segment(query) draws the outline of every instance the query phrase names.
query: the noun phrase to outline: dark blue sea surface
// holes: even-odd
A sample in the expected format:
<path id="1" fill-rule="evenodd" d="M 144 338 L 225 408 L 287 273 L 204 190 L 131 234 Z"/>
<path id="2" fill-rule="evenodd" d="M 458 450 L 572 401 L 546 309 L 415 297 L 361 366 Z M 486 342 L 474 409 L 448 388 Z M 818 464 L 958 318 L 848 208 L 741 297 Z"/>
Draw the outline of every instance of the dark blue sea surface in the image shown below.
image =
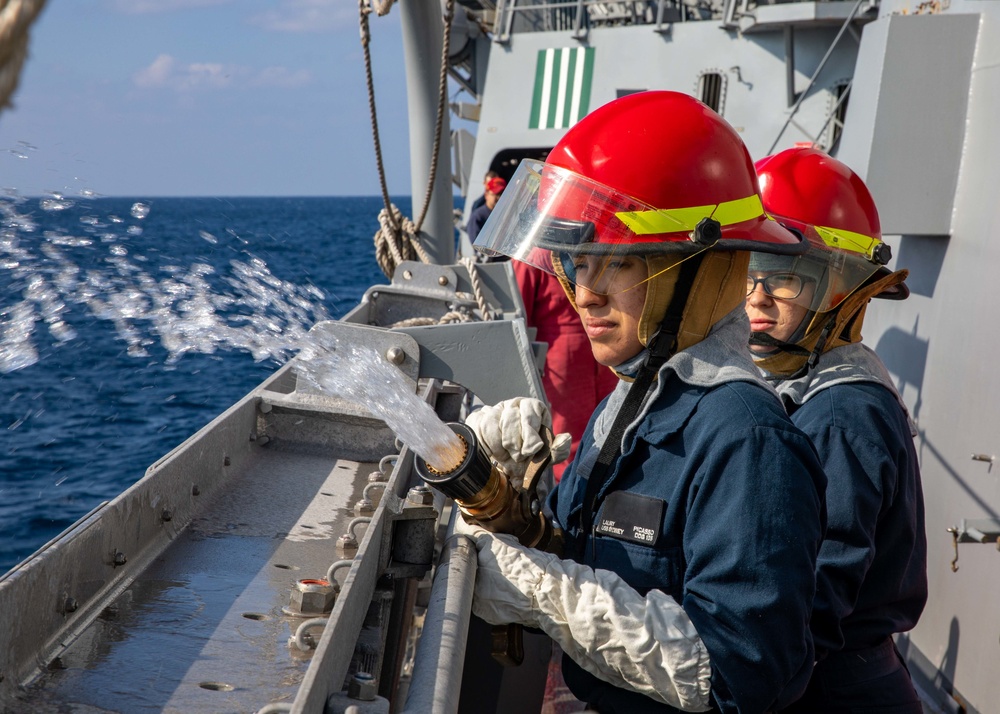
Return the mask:
<path id="1" fill-rule="evenodd" d="M 222 345 L 213 353 L 186 353 L 178 358 L 162 345 L 148 321 L 120 319 L 135 295 L 118 295 L 118 323 L 95 307 L 108 299 L 100 290 L 121 291 L 125 274 L 133 284 L 140 273 L 157 281 L 188 274 L 203 275 L 213 294 L 232 293 L 233 261 L 262 267 L 279 293 L 293 286 L 303 316 L 338 318 L 357 303 L 368 285 L 388 282 L 376 264 L 372 244 L 382 199 L 374 197 L 328 198 L 94 198 L 42 203 L 38 198 L 5 203 L 19 218 L 6 217 L 0 257 L 0 338 L 16 326 L 17 306 L 30 294 L 37 305 L 59 306 L 58 285 L 90 275 L 91 302 L 64 300 L 53 329 L 38 316 L 30 342 L 38 360 L 23 368 L 0 370 L 0 574 L 6 571 L 102 502 L 112 498 L 144 475 L 145 469 L 255 387 L 279 366 L 279 361 Z M 393 201 L 410 216 L 409 198 Z M 219 308 L 247 312 L 246 303 Z"/>

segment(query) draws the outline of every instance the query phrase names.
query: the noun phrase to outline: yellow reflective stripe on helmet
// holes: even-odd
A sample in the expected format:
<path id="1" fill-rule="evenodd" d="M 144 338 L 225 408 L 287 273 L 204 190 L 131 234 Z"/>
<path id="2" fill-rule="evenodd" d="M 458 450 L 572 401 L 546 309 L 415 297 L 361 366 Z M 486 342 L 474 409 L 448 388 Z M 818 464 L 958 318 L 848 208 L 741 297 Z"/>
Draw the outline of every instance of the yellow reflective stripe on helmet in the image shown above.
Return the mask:
<path id="1" fill-rule="evenodd" d="M 827 246 L 847 251 L 864 254 L 868 259 L 873 259 L 874 248 L 883 241 L 866 235 L 845 230 L 819 226 L 815 226 L 815 230 Z"/>
<path id="2" fill-rule="evenodd" d="M 617 212 L 616 216 L 637 235 L 647 235 L 685 231 L 693 231 L 699 222 L 706 217 L 714 218 L 723 226 L 737 224 L 764 215 L 763 207 L 759 196 L 755 194 L 745 198 L 712 205 L 684 208 L 668 209 L 657 209 L 646 211 Z"/>

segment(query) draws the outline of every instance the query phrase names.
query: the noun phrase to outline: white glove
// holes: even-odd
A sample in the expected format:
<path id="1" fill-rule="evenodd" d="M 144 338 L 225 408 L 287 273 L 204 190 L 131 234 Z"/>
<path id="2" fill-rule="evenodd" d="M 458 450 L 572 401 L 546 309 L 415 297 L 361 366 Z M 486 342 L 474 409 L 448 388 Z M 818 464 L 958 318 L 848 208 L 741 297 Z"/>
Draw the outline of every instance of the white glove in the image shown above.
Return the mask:
<path id="1" fill-rule="evenodd" d="M 493 406 L 486 406 L 467 416 L 466 423 L 474 432 L 488 455 L 509 473 L 514 474 L 523 471 L 525 463 L 543 448 L 544 443 L 540 435 L 542 425 L 551 429 L 552 421 L 548 407 L 540 400 L 527 397 L 519 397 L 502 401 Z M 561 434 L 553 441 L 553 455 L 555 464 L 568 457 L 570 436 Z M 558 442 L 559 452 L 555 451 Z"/>
<path id="2" fill-rule="evenodd" d="M 572 439 L 571 434 L 567 432 L 554 435 L 550 450 L 552 457 L 552 463 L 555 464 L 563 462 L 569 457 L 572 444 Z"/>
<path id="3" fill-rule="evenodd" d="M 609 684 L 633 690 L 684 711 L 706 711 L 710 704 L 711 665 L 708 653 L 687 613 L 668 595 L 652 589 L 644 598 L 613 572 L 595 569 L 520 545 L 511 536 L 497 536 L 483 530 L 471 534 L 479 553 L 473 612 L 491 624 L 516 623 L 542 629 L 581 667 Z"/>

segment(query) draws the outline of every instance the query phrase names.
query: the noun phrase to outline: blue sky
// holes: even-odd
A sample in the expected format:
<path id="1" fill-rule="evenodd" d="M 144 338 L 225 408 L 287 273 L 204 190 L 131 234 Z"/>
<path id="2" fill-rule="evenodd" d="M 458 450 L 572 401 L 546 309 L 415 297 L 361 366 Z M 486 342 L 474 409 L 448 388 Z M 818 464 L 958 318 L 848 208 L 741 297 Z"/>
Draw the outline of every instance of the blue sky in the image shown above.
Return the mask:
<path id="1" fill-rule="evenodd" d="M 31 195 L 53 192 L 137 196 L 261 195 L 378 195 L 379 189 L 370 125 L 356 0 L 50 0 L 32 29 L 29 57 L 12 108 L 0 113 L 0 187 Z M 410 194 L 405 88 L 398 6 L 386 17 L 370 16 L 377 102 L 390 194 Z"/>

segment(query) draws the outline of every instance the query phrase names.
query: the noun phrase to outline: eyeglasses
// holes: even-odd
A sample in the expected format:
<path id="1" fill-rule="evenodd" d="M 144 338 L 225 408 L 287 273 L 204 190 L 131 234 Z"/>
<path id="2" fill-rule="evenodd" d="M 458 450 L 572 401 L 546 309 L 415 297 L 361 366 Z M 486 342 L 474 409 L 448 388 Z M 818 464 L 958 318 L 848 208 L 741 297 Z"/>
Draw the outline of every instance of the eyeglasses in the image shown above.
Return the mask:
<path id="1" fill-rule="evenodd" d="M 753 293 L 756 288 L 757 284 L 761 284 L 766 294 L 775 298 L 788 300 L 797 298 L 802 292 L 804 285 L 803 278 L 793 273 L 773 273 L 761 277 L 747 276 L 747 296 Z"/>

